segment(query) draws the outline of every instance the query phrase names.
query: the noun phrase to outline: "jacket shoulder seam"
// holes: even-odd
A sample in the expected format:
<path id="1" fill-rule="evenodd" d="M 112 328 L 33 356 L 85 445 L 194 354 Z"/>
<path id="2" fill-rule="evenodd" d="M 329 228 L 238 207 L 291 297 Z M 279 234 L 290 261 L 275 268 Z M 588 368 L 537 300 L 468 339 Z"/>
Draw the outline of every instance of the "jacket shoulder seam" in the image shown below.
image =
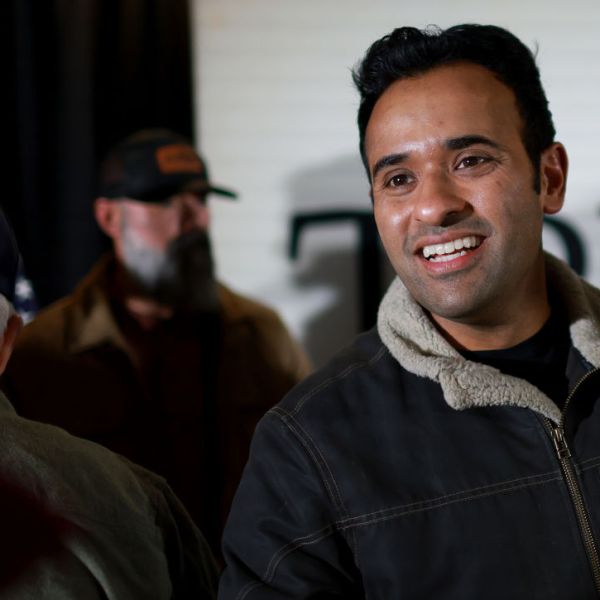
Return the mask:
<path id="1" fill-rule="evenodd" d="M 284 424 L 296 438 L 304 449 L 315 466 L 319 474 L 322 483 L 333 505 L 341 518 L 346 518 L 348 514 L 344 506 L 337 482 L 326 460 L 315 441 L 305 429 L 298 423 L 293 414 L 288 413 L 280 407 L 273 407 L 272 412 L 276 413 Z"/>
<path id="2" fill-rule="evenodd" d="M 518 490 L 542 485 L 562 480 L 560 472 L 553 471 L 548 473 L 526 477 L 454 493 L 431 499 L 398 506 L 348 518 L 337 522 L 335 527 L 340 531 L 386 521 L 459 503 L 504 493 L 508 493 Z"/>
<path id="3" fill-rule="evenodd" d="M 368 367 L 378 362 L 384 355 L 388 353 L 386 346 L 382 344 L 381 348 L 370 359 L 352 363 L 343 369 L 341 372 L 326 379 L 300 397 L 293 409 L 287 414 L 294 415 L 300 412 L 306 402 L 332 384 L 345 378 L 360 369 Z"/>

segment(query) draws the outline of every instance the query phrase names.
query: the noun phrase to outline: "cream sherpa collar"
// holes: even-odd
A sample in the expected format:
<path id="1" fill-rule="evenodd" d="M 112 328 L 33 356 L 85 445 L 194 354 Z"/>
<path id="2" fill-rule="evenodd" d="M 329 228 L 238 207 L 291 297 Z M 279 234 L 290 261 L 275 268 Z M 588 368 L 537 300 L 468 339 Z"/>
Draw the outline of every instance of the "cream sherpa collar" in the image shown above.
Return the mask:
<path id="1" fill-rule="evenodd" d="M 441 385 L 447 404 L 458 411 L 474 407 L 511 405 L 529 408 L 536 411 L 558 423 L 560 419 L 560 410 L 550 399 L 535 387 L 520 379 L 502 374 L 497 369 L 470 361 L 462 357 L 438 332 L 422 309 L 412 298 L 397 277 L 386 293 L 381 303 L 378 315 L 378 333 L 394 358 L 410 372 L 437 382 Z M 581 279 L 563 262 L 549 254 L 545 254 L 548 284 L 555 290 L 568 313 L 572 341 L 587 361 L 596 367 L 600 367 L 600 291 Z"/>

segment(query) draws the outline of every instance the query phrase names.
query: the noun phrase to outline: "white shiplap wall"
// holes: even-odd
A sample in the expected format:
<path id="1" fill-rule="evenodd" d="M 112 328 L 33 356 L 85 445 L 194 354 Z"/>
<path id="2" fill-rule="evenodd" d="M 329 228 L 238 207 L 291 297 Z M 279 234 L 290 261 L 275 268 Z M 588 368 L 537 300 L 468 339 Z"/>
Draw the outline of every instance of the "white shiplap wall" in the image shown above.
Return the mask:
<path id="1" fill-rule="evenodd" d="M 539 0 L 507 0 L 492 2 L 425 0 L 418 2 L 371 0 L 192 0 L 198 139 L 201 151 L 206 155 L 214 180 L 238 189 L 241 202 L 213 201 L 213 235 L 219 274 L 226 283 L 277 308 L 293 331 L 307 346 L 317 365 L 352 337 L 360 327 L 357 319 L 355 261 L 356 234 L 351 227 L 325 227 L 306 232 L 299 261 L 287 259 L 288 221 L 292 213 L 314 209 L 368 207 L 367 188 L 358 156 L 355 118 L 357 99 L 349 71 L 373 41 L 400 25 L 424 26 L 433 22 L 443 27 L 464 22 L 492 23 L 509 28 L 531 47 L 539 45 L 538 59 L 560 139 L 566 144 L 571 160 L 568 200 L 564 213 L 588 240 L 591 261 L 588 279 L 600 284 L 600 173 L 597 146 L 600 135 L 600 79 L 597 68 L 600 63 L 600 3 L 596 0 L 572 0 L 568 3 Z M 561 248 L 550 234 L 546 245 L 560 253 Z"/>

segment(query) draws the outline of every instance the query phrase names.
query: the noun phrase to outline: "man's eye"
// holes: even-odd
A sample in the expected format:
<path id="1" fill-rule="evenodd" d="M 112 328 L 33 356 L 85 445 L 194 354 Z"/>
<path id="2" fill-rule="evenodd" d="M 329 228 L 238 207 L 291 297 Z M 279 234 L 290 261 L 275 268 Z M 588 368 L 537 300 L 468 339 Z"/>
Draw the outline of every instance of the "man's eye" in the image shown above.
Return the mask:
<path id="1" fill-rule="evenodd" d="M 459 169 L 463 169 L 475 167 L 481 164 L 489 162 L 491 159 L 487 157 L 481 156 L 469 156 L 462 159 L 459 163 L 457 167 Z"/>
<path id="2" fill-rule="evenodd" d="M 410 175 L 402 173 L 404 174 L 398 174 L 393 176 L 388 180 L 387 185 L 390 187 L 395 188 L 402 187 L 410 183 L 412 179 Z"/>

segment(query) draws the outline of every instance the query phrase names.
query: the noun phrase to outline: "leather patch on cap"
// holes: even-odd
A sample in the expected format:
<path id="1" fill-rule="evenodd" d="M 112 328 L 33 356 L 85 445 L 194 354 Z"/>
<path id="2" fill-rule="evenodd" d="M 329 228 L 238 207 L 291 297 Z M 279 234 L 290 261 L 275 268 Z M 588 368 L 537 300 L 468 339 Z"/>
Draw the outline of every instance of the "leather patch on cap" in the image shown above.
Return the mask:
<path id="1" fill-rule="evenodd" d="M 193 173 L 202 174 L 204 171 L 204 165 L 195 152 L 191 147 L 184 144 L 171 144 L 160 147 L 156 151 L 156 159 L 159 171 L 164 174 L 185 173 Z"/>

